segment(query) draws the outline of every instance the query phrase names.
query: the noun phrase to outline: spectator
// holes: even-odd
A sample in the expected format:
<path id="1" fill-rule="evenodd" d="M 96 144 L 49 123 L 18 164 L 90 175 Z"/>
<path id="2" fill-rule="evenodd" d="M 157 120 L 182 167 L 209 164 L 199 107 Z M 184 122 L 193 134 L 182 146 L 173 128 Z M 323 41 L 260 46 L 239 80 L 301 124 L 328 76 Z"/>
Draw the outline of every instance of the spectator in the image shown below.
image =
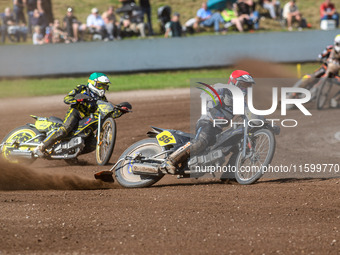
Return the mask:
<path id="1" fill-rule="evenodd" d="M 165 25 L 169 22 L 171 21 L 171 16 L 172 18 L 171 11 L 171 7 L 166 5 L 158 8 L 157 12 L 158 22 L 159 20 L 160 31 L 161 33 L 165 33 Z M 193 27 L 196 21 L 196 18 L 193 18 L 189 21 L 193 20 L 193 22 L 191 22 L 189 26 Z"/>
<path id="2" fill-rule="evenodd" d="M 64 28 L 65 28 L 67 33 L 67 37 L 73 42 L 77 42 L 79 41 L 81 37 L 80 34 L 87 29 L 85 24 L 81 24 L 76 17 L 76 16 L 73 15 L 73 8 L 69 7 L 67 9 L 67 12 L 63 20 Z"/>
<path id="3" fill-rule="evenodd" d="M 64 42 L 66 43 L 70 43 L 70 40 L 68 38 L 67 32 L 63 30 L 60 26 L 60 23 L 58 19 L 55 19 L 52 28 L 52 43 L 60 43 Z"/>
<path id="4" fill-rule="evenodd" d="M 38 0 L 37 3 L 37 7 L 40 13 L 43 13 L 45 20 L 46 18 L 46 22 L 49 26 L 50 23 L 52 25 L 54 21 L 54 19 L 52 9 L 52 1 L 50 0 Z"/>
<path id="5" fill-rule="evenodd" d="M 34 46 L 35 45 L 40 45 L 44 44 L 44 36 L 41 31 L 42 31 L 41 27 L 39 26 L 35 26 L 34 29 L 33 38 L 32 38 Z"/>
<path id="6" fill-rule="evenodd" d="M 15 26 L 16 24 L 15 20 L 15 16 L 14 14 L 8 6 L 7 8 L 5 8 L 3 16 L 3 24 L 9 26 Z"/>
<path id="7" fill-rule="evenodd" d="M 277 18 L 276 11 L 279 8 L 280 2 L 275 0 L 260 0 L 259 3 L 264 9 L 268 10 L 270 15 L 272 19 L 276 19 Z"/>
<path id="8" fill-rule="evenodd" d="M 116 17 L 114 13 L 114 7 L 112 6 L 110 6 L 107 11 L 105 11 L 102 15 L 103 21 L 104 19 L 106 33 L 108 34 L 108 40 L 114 40 L 114 35 L 116 31 L 117 36 L 120 37 L 119 26 L 118 26 L 119 24 L 116 19 Z"/>
<path id="9" fill-rule="evenodd" d="M 5 43 L 6 37 L 8 35 L 8 31 L 13 29 L 16 24 L 15 23 L 15 19 L 14 15 L 9 7 L 6 7 L 2 16 L 2 23 L 3 23 L 1 31 L 1 42 L 4 43 Z"/>
<path id="10" fill-rule="evenodd" d="M 93 8 L 91 11 L 91 13 L 87 18 L 87 26 L 91 34 L 98 34 L 100 35 L 99 38 L 102 39 L 104 38 L 104 25 L 105 25 L 104 21 L 100 15 L 99 16 L 99 12 L 97 8 Z"/>
<path id="11" fill-rule="evenodd" d="M 227 28 L 231 27 L 231 26 L 235 25 L 239 32 L 243 32 L 243 25 L 242 27 L 243 18 L 242 16 L 238 17 L 236 13 L 229 4 L 228 6 L 227 4 L 227 8 L 221 12 L 222 18 L 224 19 L 225 23 L 224 27 Z"/>
<path id="12" fill-rule="evenodd" d="M 25 0 L 26 7 L 27 11 L 28 21 L 28 30 L 31 35 L 32 35 L 32 21 L 35 8 L 36 10 L 37 8 L 37 0 Z"/>
<path id="13" fill-rule="evenodd" d="M 125 13 L 125 14 L 132 11 L 136 5 L 135 1 L 133 0 L 118 0 L 122 3 L 122 7 L 117 9 L 117 13 Z"/>
<path id="14" fill-rule="evenodd" d="M 23 0 L 13 0 L 13 9 L 15 16 L 15 21 L 18 25 L 19 24 L 22 22 L 24 24 L 26 24 L 26 21 L 23 10 L 24 10 L 24 4 Z"/>
<path id="15" fill-rule="evenodd" d="M 143 14 L 143 18 L 144 17 L 146 13 L 147 17 L 147 22 L 149 31 L 149 35 L 153 35 L 154 34 L 153 31 L 151 17 L 151 8 L 150 1 L 148 0 L 140 0 L 140 6 L 142 10 Z"/>
<path id="16" fill-rule="evenodd" d="M 132 10 L 130 18 L 132 25 L 132 27 L 136 27 L 136 29 L 132 29 L 139 32 L 141 37 L 144 38 L 146 33 L 145 32 L 147 26 L 144 22 L 144 17 L 143 12 L 141 8 L 137 6 L 134 6 L 136 7 Z"/>
<path id="17" fill-rule="evenodd" d="M 210 27 L 214 26 L 215 33 L 218 33 L 219 31 L 219 27 L 220 23 L 224 24 L 224 21 L 220 13 L 216 12 L 217 13 L 212 13 L 207 7 L 207 3 L 205 2 L 203 2 L 200 9 L 197 11 L 196 18 L 196 22 L 194 26 L 194 28 L 196 28 L 197 29 L 199 25 L 201 25 L 205 27 Z"/>
<path id="18" fill-rule="evenodd" d="M 48 25 L 46 22 L 45 17 L 44 19 L 44 14 L 39 12 L 38 8 L 37 10 L 36 8 L 33 13 L 33 17 L 31 19 L 31 24 L 33 27 L 38 26 L 40 26 L 42 30 L 41 31 L 44 35 L 44 32 L 43 32 Z"/>
<path id="19" fill-rule="evenodd" d="M 296 0 L 291 0 L 287 3 L 286 3 L 283 9 L 283 16 L 287 21 L 288 30 L 291 31 L 292 31 L 292 22 L 297 21 L 299 24 L 299 30 L 303 29 L 301 27 L 302 18 L 299 10 L 296 4 Z"/>
<path id="20" fill-rule="evenodd" d="M 133 34 L 137 34 L 141 37 L 144 38 L 146 35 L 145 31 L 146 27 L 144 21 L 143 14 L 140 8 L 138 8 L 134 7 L 133 10 L 128 12 L 122 17 L 121 22 L 121 26 L 124 31 L 125 36 L 127 36 Z"/>
<path id="21" fill-rule="evenodd" d="M 336 24 L 336 27 L 340 26 L 339 25 L 339 15 L 340 14 L 336 13 L 335 5 L 334 4 L 329 1 L 331 0 L 324 0 L 326 1 L 322 3 L 320 7 L 320 14 L 321 20 L 335 20 Z"/>
<path id="22" fill-rule="evenodd" d="M 1 42 L 4 43 L 5 41 L 6 36 L 8 35 L 10 40 L 13 42 L 20 42 L 20 38 L 22 37 L 24 42 L 25 40 L 26 42 L 27 30 L 26 26 L 22 23 L 18 25 L 15 21 L 15 16 L 14 14 L 9 7 L 7 7 L 1 17 L 3 25 L 1 27 Z"/>
<path id="23" fill-rule="evenodd" d="M 255 11 L 255 3 L 251 0 L 239 0 L 234 4 L 234 8 L 236 11 L 237 15 L 242 21 L 244 23 L 248 26 L 248 29 L 251 29 L 253 26 L 255 30 L 259 29 L 259 15 L 258 11 Z"/>
<path id="24" fill-rule="evenodd" d="M 182 35 L 182 27 L 179 18 L 180 18 L 180 14 L 176 12 L 175 12 L 172 17 L 170 22 L 167 23 L 166 26 L 165 38 L 172 37 L 181 37 Z"/>
<path id="25" fill-rule="evenodd" d="M 0 30 L 1 38 L 3 34 L 3 25 L 2 24 L 3 14 L 0 13 Z M 2 41 L 2 37 L 1 39 Z"/>

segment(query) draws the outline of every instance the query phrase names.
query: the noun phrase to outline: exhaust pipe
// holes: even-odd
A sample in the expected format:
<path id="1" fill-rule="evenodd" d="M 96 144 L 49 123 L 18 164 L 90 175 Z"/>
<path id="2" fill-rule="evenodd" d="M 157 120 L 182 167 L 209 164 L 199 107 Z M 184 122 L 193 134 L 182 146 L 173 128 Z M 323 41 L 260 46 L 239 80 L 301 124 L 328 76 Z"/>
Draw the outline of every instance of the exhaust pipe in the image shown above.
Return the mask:
<path id="1" fill-rule="evenodd" d="M 143 175 L 152 175 L 159 176 L 160 174 L 158 166 L 151 165 L 138 163 L 134 163 L 132 167 L 132 171 L 134 174 Z"/>
<path id="2" fill-rule="evenodd" d="M 24 150 L 26 151 L 20 150 L 12 150 L 10 153 L 10 157 L 25 158 L 29 159 L 33 158 L 33 153 L 30 151 Z"/>

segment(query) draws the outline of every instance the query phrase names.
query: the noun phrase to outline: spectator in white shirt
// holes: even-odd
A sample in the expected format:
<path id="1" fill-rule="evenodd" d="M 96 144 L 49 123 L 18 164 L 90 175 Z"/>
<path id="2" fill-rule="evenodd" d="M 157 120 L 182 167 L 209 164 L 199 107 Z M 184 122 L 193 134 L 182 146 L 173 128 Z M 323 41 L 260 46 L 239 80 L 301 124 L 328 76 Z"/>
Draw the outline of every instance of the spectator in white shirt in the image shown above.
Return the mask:
<path id="1" fill-rule="evenodd" d="M 102 37 L 100 38 L 104 38 L 104 35 L 105 23 L 101 16 L 100 17 L 99 12 L 97 8 L 94 8 L 91 10 L 91 14 L 87 17 L 87 26 L 89 30 L 90 33 L 94 34 L 98 34 Z"/>

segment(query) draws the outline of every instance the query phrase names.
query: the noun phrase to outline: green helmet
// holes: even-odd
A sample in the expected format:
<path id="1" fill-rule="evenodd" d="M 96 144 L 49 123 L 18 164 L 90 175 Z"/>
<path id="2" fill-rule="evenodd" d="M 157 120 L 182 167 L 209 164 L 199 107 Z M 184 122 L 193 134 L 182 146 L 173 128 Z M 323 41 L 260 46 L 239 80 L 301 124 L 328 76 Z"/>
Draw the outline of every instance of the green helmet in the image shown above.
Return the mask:
<path id="1" fill-rule="evenodd" d="M 111 83 L 109 79 L 105 74 L 96 72 L 91 74 L 88 80 L 88 85 L 90 90 L 94 93 L 101 97 L 104 96 L 105 92 L 105 90 L 108 90 L 109 88 L 109 84 Z"/>

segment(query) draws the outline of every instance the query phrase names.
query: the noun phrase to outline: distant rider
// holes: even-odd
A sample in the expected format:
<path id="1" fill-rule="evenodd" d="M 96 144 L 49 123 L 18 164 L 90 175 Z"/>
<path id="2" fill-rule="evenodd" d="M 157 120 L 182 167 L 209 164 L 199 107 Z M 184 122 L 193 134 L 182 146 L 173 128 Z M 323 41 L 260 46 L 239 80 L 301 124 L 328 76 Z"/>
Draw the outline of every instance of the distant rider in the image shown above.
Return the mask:
<path id="1" fill-rule="evenodd" d="M 226 88 L 215 88 L 221 99 L 222 105 L 219 103 L 213 107 L 212 101 L 207 103 L 207 115 L 202 115 L 196 124 L 196 133 L 199 132 L 198 137 L 178 149 L 170 155 L 168 159 L 161 167 L 161 168 L 172 174 L 176 174 L 177 165 L 185 161 L 190 155 L 190 153 L 195 154 L 201 153 L 209 146 L 216 142 L 216 135 L 222 132 L 222 128 L 219 124 L 214 127 L 213 122 L 214 119 L 225 119 L 229 121 L 233 118 L 233 100 L 231 92 Z M 230 76 L 228 84 L 239 87 L 245 96 L 247 93 L 247 88 L 251 87 L 255 82 L 252 76 L 248 72 L 241 70 L 235 70 Z M 222 84 L 216 84 L 212 86 L 215 87 Z"/>
<path id="2" fill-rule="evenodd" d="M 89 116 L 97 110 L 96 100 L 108 101 L 105 96 L 105 91 L 108 90 L 110 82 L 109 78 L 105 74 L 96 72 L 90 75 L 87 85 L 79 85 L 67 95 L 64 99 L 64 103 L 70 105 L 63 122 L 62 126 L 47 136 L 45 140 L 34 150 L 34 155 L 42 156 L 46 153 L 46 149 L 48 149 L 55 143 L 68 135 L 73 129 L 77 127 L 80 120 L 84 118 Z"/>
<path id="3" fill-rule="evenodd" d="M 340 34 L 339 34 L 335 37 L 334 42 L 334 46 L 330 54 L 328 61 L 328 67 L 327 72 L 331 73 L 331 76 L 329 77 L 333 78 L 337 75 L 338 75 L 340 68 Z M 330 104 L 331 107 L 335 108 L 339 107 L 340 93 L 340 91 L 331 99 Z"/>
<path id="4" fill-rule="evenodd" d="M 310 78 L 305 80 L 301 85 L 302 88 L 306 88 L 309 84 L 316 82 L 315 78 L 316 79 L 318 79 L 325 75 L 328 70 L 332 73 L 331 77 L 338 76 L 340 57 L 340 34 L 335 37 L 334 41 L 334 45 L 331 45 L 326 48 L 318 57 L 323 64 L 323 65 L 312 74 Z M 337 107 L 340 96 L 339 94 L 338 94 L 331 99 L 331 107 Z M 330 66 L 332 68 L 329 68 L 329 64 Z M 311 88 L 314 89 L 318 89 L 316 88 Z"/>

